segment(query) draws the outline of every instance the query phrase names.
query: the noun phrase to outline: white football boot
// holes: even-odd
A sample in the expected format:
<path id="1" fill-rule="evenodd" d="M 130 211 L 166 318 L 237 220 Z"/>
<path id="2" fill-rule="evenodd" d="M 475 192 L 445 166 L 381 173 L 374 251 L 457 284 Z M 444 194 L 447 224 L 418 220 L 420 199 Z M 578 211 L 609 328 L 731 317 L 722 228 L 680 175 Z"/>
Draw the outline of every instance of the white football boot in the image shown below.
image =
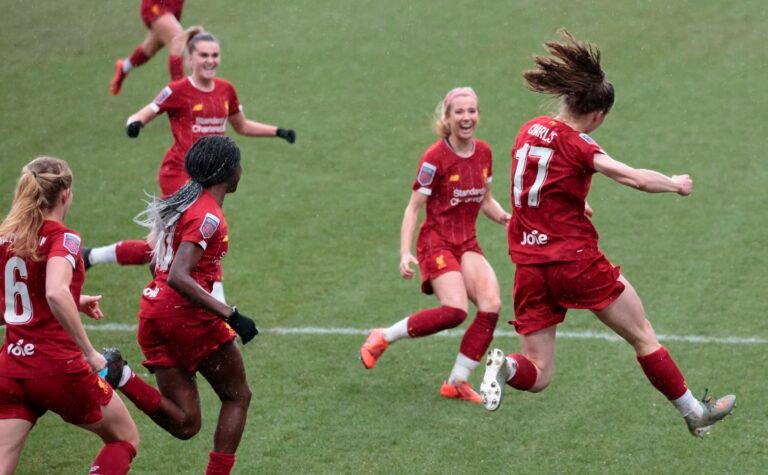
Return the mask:
<path id="1" fill-rule="evenodd" d="M 691 434 L 696 437 L 702 437 L 709 432 L 710 429 L 714 424 L 732 413 L 736 402 L 736 396 L 731 394 L 722 397 L 714 401 L 706 389 L 705 394 L 700 404 L 702 405 L 703 413 L 700 417 L 693 414 L 684 417 Z"/>
<path id="2" fill-rule="evenodd" d="M 510 376 L 509 369 L 506 360 L 506 356 L 502 350 L 498 349 L 492 349 L 487 356 L 485 373 L 480 388 L 480 392 L 483 398 L 483 403 L 486 410 L 491 411 L 495 411 L 500 406 L 502 399 L 503 391 Z"/>

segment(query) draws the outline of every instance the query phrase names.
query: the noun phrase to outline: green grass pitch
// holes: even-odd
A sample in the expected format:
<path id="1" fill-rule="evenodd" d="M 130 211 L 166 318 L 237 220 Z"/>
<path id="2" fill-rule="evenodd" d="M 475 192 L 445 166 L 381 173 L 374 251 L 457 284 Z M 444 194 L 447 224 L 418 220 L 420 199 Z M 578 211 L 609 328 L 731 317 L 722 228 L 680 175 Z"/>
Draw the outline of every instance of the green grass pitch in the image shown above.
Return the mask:
<path id="1" fill-rule="evenodd" d="M 280 140 L 239 138 L 245 169 L 239 192 L 225 201 L 232 245 L 225 263 L 227 297 L 266 331 L 242 350 L 254 396 L 234 473 L 763 473 L 768 462 L 768 360 L 767 166 L 765 156 L 768 10 L 763 1 L 480 1 L 188 1 L 183 24 L 202 24 L 220 38 L 223 56 L 219 75 L 233 81 L 249 118 L 296 129 L 299 140 L 292 147 Z M 593 135 L 612 156 L 635 166 L 693 175 L 693 196 L 645 195 L 597 177 L 589 199 L 604 250 L 638 289 L 655 328 L 661 335 L 756 338 L 752 344 L 669 340 L 665 342 L 695 392 L 737 393 L 738 410 L 703 441 L 692 438 L 674 409 L 646 382 L 628 345 L 613 340 L 564 338 L 559 341 L 554 384 L 542 394 L 509 393 L 498 412 L 439 398 L 438 389 L 452 366 L 460 337 L 438 337 L 395 344 L 370 374 L 356 360 L 363 334 L 283 334 L 267 331 L 279 327 L 368 328 L 393 322 L 411 312 L 435 304 L 397 274 L 400 221 L 419 156 L 435 139 L 430 130 L 430 112 L 448 89 L 469 84 L 480 94 L 481 120 L 477 133 L 495 150 L 495 198 L 509 208 L 510 148 L 521 122 L 547 110 L 546 99 L 525 90 L 519 74 L 561 26 L 602 47 L 604 67 L 617 92 L 617 102 L 606 123 Z M 3 52 L 0 135 L 0 198 L 6 211 L 20 167 L 36 155 L 49 154 L 68 160 L 74 169 L 76 199 L 68 221 L 91 246 L 143 234 L 131 219 L 143 206 L 144 191 L 156 191 L 156 169 L 171 140 L 166 118 L 158 118 L 134 141 L 124 135 L 125 118 L 149 102 L 168 80 L 165 51 L 129 76 L 119 97 L 107 94 L 114 60 L 129 53 L 144 35 L 136 0 L 5 1 L 0 26 Z M 191 441 L 176 441 L 129 404 L 143 442 L 132 469 L 135 474 L 202 473 L 210 448 L 219 403 L 205 381 L 200 380 L 204 419 L 202 432 Z M 17 474 L 84 473 L 101 441 L 48 414 L 29 436 Z M 85 291 L 103 294 L 108 323 L 135 324 L 140 291 L 149 279 L 146 269 L 102 267 L 89 272 Z M 481 218 L 478 237 L 503 286 L 503 322 L 512 318 L 510 290 L 513 273 L 501 228 Z M 95 345 L 118 345 L 138 370 L 141 356 L 134 334 L 124 331 L 92 331 Z M 573 312 L 561 328 L 565 332 L 605 331 L 589 313 Z M 517 339 L 506 334 L 493 343 L 509 351 L 518 349 Z"/>

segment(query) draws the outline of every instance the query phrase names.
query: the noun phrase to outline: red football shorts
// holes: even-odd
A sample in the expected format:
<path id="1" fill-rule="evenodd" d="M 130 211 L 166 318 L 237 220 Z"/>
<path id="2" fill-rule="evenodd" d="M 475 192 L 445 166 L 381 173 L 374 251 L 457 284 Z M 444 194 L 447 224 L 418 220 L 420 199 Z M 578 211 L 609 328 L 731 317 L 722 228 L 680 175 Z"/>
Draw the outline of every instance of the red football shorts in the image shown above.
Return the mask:
<path id="1" fill-rule="evenodd" d="M 161 16 L 168 13 L 173 14 L 180 22 L 184 1 L 185 0 L 142 0 L 140 8 L 140 14 L 143 21 L 147 28 L 150 29 L 152 24 Z"/>
<path id="2" fill-rule="evenodd" d="M 113 390 L 110 385 L 90 370 L 86 369 L 75 373 L 62 373 L 42 378 L 30 379 L 19 379 L 0 376 L 0 419 L 23 419 L 33 423 L 48 410 L 53 411 L 67 422 L 77 425 L 96 423 L 102 419 L 101 407 L 107 405 L 112 398 Z"/>
<path id="3" fill-rule="evenodd" d="M 432 280 L 447 272 L 454 271 L 461 272 L 461 259 L 464 253 L 471 251 L 483 255 L 483 253 L 476 240 L 472 240 L 460 246 L 454 246 L 447 244 L 443 244 L 439 246 L 417 246 L 417 256 L 421 277 L 421 288 L 423 293 L 430 295 L 434 293 L 431 283 Z"/>
<path id="4" fill-rule="evenodd" d="M 170 166 L 163 164 L 160 168 L 158 174 L 158 181 L 161 191 L 162 197 L 167 197 L 179 190 L 189 179 L 188 175 L 184 170 L 174 166 Z"/>
<path id="5" fill-rule="evenodd" d="M 514 278 L 513 298 L 514 302 L 515 319 L 512 323 L 519 334 L 524 335 L 561 323 L 565 317 L 567 309 L 574 308 L 579 309 L 602 310 L 619 297 L 625 287 L 619 280 L 620 267 L 614 266 L 602 254 L 595 258 L 575 261 L 527 265 L 517 265 Z"/>
<path id="6" fill-rule="evenodd" d="M 194 373 L 199 365 L 203 361 L 223 344 L 236 338 L 237 334 L 222 319 L 207 313 L 198 311 L 182 316 L 173 316 L 158 318 L 139 318 L 138 341 L 146 359 L 143 363 L 152 373 L 156 367 L 180 367 Z"/>

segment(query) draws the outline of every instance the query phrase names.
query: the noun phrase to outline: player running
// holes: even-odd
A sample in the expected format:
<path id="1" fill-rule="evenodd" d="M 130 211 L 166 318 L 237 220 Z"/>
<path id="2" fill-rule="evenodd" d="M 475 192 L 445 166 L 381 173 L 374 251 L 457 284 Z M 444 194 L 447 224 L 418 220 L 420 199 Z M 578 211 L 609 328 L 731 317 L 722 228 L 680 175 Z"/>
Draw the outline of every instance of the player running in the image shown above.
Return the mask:
<path id="1" fill-rule="evenodd" d="M 414 276 L 413 263 L 420 267 L 422 292 L 436 295 L 440 306 L 419 311 L 386 328 L 375 328 L 360 349 L 360 355 L 365 368 L 372 369 L 389 345 L 399 340 L 427 336 L 460 325 L 467 317 L 469 299 L 478 307 L 475 319 L 465 332 L 453 369 L 439 391 L 443 397 L 481 403 L 483 399 L 471 387 L 467 380 L 489 347 L 498 319 L 501 304 L 499 285 L 493 270 L 485 258 L 476 238 L 476 221 L 480 211 L 495 222 L 505 226 L 511 216 L 492 197 L 490 186 L 492 179 L 492 154 L 489 146 L 474 136 L 479 118 L 478 97 L 470 87 L 450 90 L 436 110 L 435 130 L 441 138 L 426 151 L 421 160 L 408 205 L 405 210 L 401 226 L 400 275 L 408 280 Z M 417 259 L 411 252 L 413 237 L 420 212 L 426 206 L 426 217 L 420 228 L 417 243 Z"/>
<path id="2" fill-rule="evenodd" d="M 229 474 L 235 462 L 235 453 L 242 437 L 251 396 L 240 351 L 234 341 L 238 334 L 246 345 L 258 332 L 253 321 L 211 295 L 222 278 L 221 262 L 229 247 L 228 227 L 222 209 L 225 196 L 236 191 L 241 174 L 240 152 L 233 140 L 223 136 L 206 136 L 197 141 L 186 155 L 186 167 L 191 179 L 173 195 L 152 202 L 147 212 L 147 225 L 151 227 L 156 258 L 155 277 L 143 291 L 139 309 L 138 341 L 145 357 L 144 364 L 155 376 L 159 391 L 142 380 L 123 361 L 117 349 L 105 353 L 116 377 L 107 379 L 156 423 L 179 439 L 188 439 L 200 432 L 201 412 L 196 377 L 198 371 L 209 383 L 222 401 L 206 474 Z"/>
<path id="3" fill-rule="evenodd" d="M 105 443 L 93 463 L 89 473 L 127 474 L 139 444 L 138 431 L 126 407 L 110 386 L 95 373 L 105 369 L 106 360 L 92 345 L 80 320 L 80 311 L 96 319 L 104 317 L 98 305 L 100 298 L 81 294 L 85 273 L 81 256 L 80 235 L 63 224 L 73 199 L 71 170 L 65 161 L 41 156 L 25 166 L 18 181 L 11 210 L 0 225 L 0 264 L 3 277 L 0 295 L 0 325 L 5 324 L 5 337 L 0 353 L 0 474 L 13 474 L 27 436 L 37 420 L 50 409 L 65 421 L 97 434 Z"/>
<path id="4" fill-rule="evenodd" d="M 296 139 L 296 131 L 249 120 L 243 111 L 235 90 L 231 83 L 216 76 L 220 62 L 220 46 L 218 41 L 211 33 L 203 32 L 189 38 L 187 48 L 192 74 L 188 77 L 171 83 L 164 88 L 151 103 L 129 117 L 127 131 L 128 137 L 138 137 L 141 129 L 161 114 L 167 113 L 175 142 L 166 153 L 160 167 L 158 178 L 162 196 L 168 196 L 178 190 L 189 178 L 184 168 L 184 156 L 195 141 L 204 136 L 225 134 L 228 122 L 239 135 L 254 137 L 279 137 L 292 144 Z M 122 265 L 143 265 L 150 262 L 151 248 L 144 240 L 126 240 L 89 250 L 85 254 L 86 268 L 96 264 L 115 263 Z"/>

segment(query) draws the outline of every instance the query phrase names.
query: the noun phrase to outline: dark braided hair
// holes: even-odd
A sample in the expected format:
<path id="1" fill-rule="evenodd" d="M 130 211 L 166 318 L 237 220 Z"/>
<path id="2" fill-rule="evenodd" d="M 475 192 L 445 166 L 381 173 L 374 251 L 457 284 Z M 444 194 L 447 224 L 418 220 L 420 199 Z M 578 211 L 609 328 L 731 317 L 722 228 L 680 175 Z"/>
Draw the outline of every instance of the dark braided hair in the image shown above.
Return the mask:
<path id="1" fill-rule="evenodd" d="M 190 179 L 178 191 L 163 199 L 154 198 L 148 205 L 147 209 L 138 215 L 134 220 L 139 224 L 151 229 L 148 241 L 154 246 L 153 254 L 158 250 L 155 244 L 162 243 L 165 232 L 177 222 L 182 213 L 188 209 L 202 194 L 203 189 L 222 183 L 228 182 L 235 174 L 240 165 L 240 151 L 236 143 L 228 137 L 219 135 L 204 136 L 197 140 L 187 153 L 185 159 L 185 167 Z"/>
<path id="2" fill-rule="evenodd" d="M 528 88 L 536 92 L 561 96 L 568 109 L 577 114 L 581 115 L 596 111 L 609 112 L 615 100 L 613 85 L 607 80 L 600 64 L 601 55 L 599 49 L 589 43 L 578 41 L 563 27 L 559 32 L 566 42 L 549 41 L 544 44 L 551 56 L 534 56 L 535 69 L 524 71 L 523 75 Z"/>

